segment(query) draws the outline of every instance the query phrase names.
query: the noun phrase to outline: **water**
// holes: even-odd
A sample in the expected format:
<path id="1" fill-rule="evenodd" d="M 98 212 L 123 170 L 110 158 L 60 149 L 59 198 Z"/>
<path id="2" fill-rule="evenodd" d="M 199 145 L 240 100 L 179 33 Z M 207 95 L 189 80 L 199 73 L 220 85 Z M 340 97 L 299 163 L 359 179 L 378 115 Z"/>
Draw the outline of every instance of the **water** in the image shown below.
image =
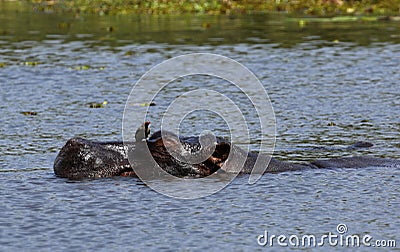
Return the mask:
<path id="1" fill-rule="evenodd" d="M 122 111 L 133 84 L 151 67 L 171 57 L 194 52 L 218 53 L 237 60 L 252 70 L 263 83 L 271 99 L 277 119 L 277 138 L 275 156 L 284 160 L 301 161 L 338 156 L 366 155 L 399 158 L 400 106 L 399 98 L 400 32 L 398 23 L 311 23 L 303 27 L 282 17 L 257 16 L 228 18 L 203 16 L 163 17 L 76 17 L 47 14 L 29 14 L 10 11 L 7 3 L 0 3 L 0 65 L 1 100 L 0 109 L 2 121 L 0 128 L 0 251 L 54 251 L 108 250 L 133 251 L 146 249 L 157 250 L 222 250 L 250 251 L 264 248 L 257 245 L 257 237 L 267 230 L 269 234 L 302 235 L 309 234 L 320 236 L 329 232 L 337 234 L 336 226 L 342 222 L 348 226 L 348 234 L 371 235 L 374 239 L 395 239 L 399 243 L 400 210 L 399 169 L 378 167 L 359 169 L 310 170 L 266 175 L 255 185 L 247 185 L 247 177 L 240 177 L 222 191 L 208 197 L 189 201 L 170 198 L 157 193 L 135 178 L 115 178 L 94 180 L 70 181 L 54 177 L 52 169 L 54 158 L 67 139 L 74 136 L 100 140 L 121 140 Z M 232 85 L 214 78 L 190 78 L 177 81 L 161 93 L 149 117 L 155 130 L 169 99 L 198 86 L 214 88 L 236 98 L 251 125 L 257 122 L 252 110 Z M 227 135 L 226 124 L 213 113 L 199 113 L 185 120 L 181 130 L 187 135 L 209 129 L 219 135 Z M 353 151 L 342 149 L 358 140 L 370 141 L 376 145 L 370 149 Z M 260 132 L 255 125 L 251 137 L 252 147 L 257 148 Z M 91 109 L 87 103 L 109 101 L 105 108 Z M 37 111 L 37 116 L 24 116 L 21 111 Z M 316 148 L 330 145 L 329 150 Z M 110 33 L 106 27 L 114 27 Z"/>

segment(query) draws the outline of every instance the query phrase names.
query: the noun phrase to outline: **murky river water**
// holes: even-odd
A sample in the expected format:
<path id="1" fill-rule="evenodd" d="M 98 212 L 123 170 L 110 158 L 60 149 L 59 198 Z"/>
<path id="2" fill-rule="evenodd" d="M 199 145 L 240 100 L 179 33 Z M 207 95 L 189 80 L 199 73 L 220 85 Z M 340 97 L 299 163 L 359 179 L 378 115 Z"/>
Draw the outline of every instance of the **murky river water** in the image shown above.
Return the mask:
<path id="1" fill-rule="evenodd" d="M 189 201 L 169 198 L 150 189 L 134 178 L 120 178 L 74 181 L 56 178 L 52 169 L 54 158 L 67 139 L 76 136 L 100 140 L 122 140 L 122 116 L 126 100 L 134 83 L 150 68 L 174 56 L 198 52 L 216 53 L 235 59 L 253 71 L 262 82 L 271 99 L 277 122 L 277 138 L 275 156 L 284 160 L 301 161 L 338 156 L 367 155 L 380 157 L 399 158 L 400 112 L 400 23 L 359 22 L 353 23 L 306 23 L 305 27 L 281 17 L 257 16 L 234 17 L 190 16 L 168 17 L 77 17 L 48 14 L 29 14 L 7 10 L 9 6 L 0 2 L 0 111 L 1 115 L 0 138 L 0 251 L 94 251 L 176 250 L 242 250 L 268 249 L 257 244 L 257 237 L 267 231 L 269 235 L 314 235 L 319 237 L 330 232 L 337 234 L 337 224 L 347 224 L 347 234 L 372 235 L 374 241 L 379 239 L 400 241 L 400 188 L 400 168 L 371 167 L 362 169 L 309 170 L 265 175 L 257 184 L 249 185 L 246 177 L 240 177 L 222 191 L 208 197 Z M 212 114 L 200 113 L 184 121 L 183 134 L 189 135 L 208 128 L 218 135 L 227 134 L 219 118 Z M 174 97 L 198 86 L 200 82 L 188 79 L 173 83 L 161 94 L 149 117 L 156 130 L 165 107 L 163 96 Z M 200 86 L 214 89 L 234 97 L 235 87 L 212 78 L 205 78 Z M 368 150 L 351 151 L 342 149 L 358 140 L 370 141 L 376 145 Z M 109 103 L 103 108 L 89 108 L 87 103 L 105 101 Z M 255 147 L 261 133 L 254 129 L 250 138 Z M 250 122 L 257 121 L 249 110 L 245 116 Z M 22 115 L 22 111 L 33 111 L 38 115 Z"/>

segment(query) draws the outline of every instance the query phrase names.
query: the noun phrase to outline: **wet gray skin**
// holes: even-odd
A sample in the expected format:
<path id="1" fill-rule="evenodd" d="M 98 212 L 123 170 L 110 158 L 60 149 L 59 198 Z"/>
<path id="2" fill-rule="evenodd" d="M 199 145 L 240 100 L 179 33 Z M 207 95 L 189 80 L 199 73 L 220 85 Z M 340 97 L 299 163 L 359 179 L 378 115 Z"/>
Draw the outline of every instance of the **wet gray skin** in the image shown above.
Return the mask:
<path id="1" fill-rule="evenodd" d="M 57 176 L 71 179 L 96 178 L 119 176 L 136 176 L 134 169 L 149 169 L 155 166 L 155 161 L 165 171 L 172 175 L 179 177 L 205 177 L 217 171 L 228 172 L 238 172 L 242 174 L 250 174 L 258 157 L 265 154 L 251 152 L 247 153 L 240 148 L 221 138 L 217 137 L 213 146 L 201 146 L 198 137 L 180 137 L 168 132 L 161 138 L 161 131 L 155 132 L 146 142 L 131 142 L 123 144 L 123 142 L 99 142 L 78 138 L 71 138 L 60 151 L 54 163 L 54 171 Z M 333 168 L 357 168 L 377 166 L 381 167 L 400 166 L 400 161 L 391 159 L 368 157 L 348 157 L 313 161 L 309 163 L 297 163 L 285 162 L 272 158 L 265 172 L 272 173 L 310 169 Z M 194 155 L 201 155 L 209 152 L 209 148 L 214 148 L 212 154 L 199 163 L 192 163 L 183 161 Z M 229 160 L 227 165 L 223 166 L 232 150 L 236 153 L 235 158 L 246 159 L 244 167 L 235 167 L 235 160 Z M 357 142 L 348 148 L 356 148 L 369 147 L 373 145 L 365 142 Z M 153 158 L 146 157 L 146 144 Z M 172 151 L 174 155 L 169 152 Z"/>

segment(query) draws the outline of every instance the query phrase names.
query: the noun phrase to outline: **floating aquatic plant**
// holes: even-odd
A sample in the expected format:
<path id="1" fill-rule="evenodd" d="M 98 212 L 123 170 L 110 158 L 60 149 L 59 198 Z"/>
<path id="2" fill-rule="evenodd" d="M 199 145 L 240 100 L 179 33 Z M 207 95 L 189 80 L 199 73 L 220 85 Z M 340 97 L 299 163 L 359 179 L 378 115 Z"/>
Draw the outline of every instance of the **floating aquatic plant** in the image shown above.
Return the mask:
<path id="1" fill-rule="evenodd" d="M 26 66 L 36 66 L 40 64 L 40 62 L 34 61 L 25 61 L 23 64 Z"/>
<path id="2" fill-rule="evenodd" d="M 34 116 L 38 115 L 38 113 L 33 111 L 24 111 L 20 112 L 22 115 L 29 116 Z"/>
<path id="3" fill-rule="evenodd" d="M 92 102 L 88 104 L 89 108 L 103 108 L 109 103 L 106 101 L 104 101 L 101 103 Z"/>
<path id="4" fill-rule="evenodd" d="M 132 106 L 145 107 L 152 106 L 156 106 L 156 103 L 152 102 L 148 103 L 135 103 L 131 104 Z"/>
<path id="5" fill-rule="evenodd" d="M 91 68 L 89 65 L 82 65 L 80 66 L 76 66 L 71 68 L 71 69 L 76 70 L 87 70 Z"/>
<path id="6" fill-rule="evenodd" d="M 328 123 L 327 126 L 336 126 L 336 123 L 335 123 L 331 121 L 331 122 Z"/>

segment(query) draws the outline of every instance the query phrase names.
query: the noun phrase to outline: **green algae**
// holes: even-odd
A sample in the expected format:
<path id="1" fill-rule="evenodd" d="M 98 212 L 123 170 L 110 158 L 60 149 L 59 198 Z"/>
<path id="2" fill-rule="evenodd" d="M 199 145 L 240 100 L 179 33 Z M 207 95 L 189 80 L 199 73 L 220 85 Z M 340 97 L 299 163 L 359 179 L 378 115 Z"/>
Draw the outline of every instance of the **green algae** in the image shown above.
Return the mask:
<path id="1" fill-rule="evenodd" d="M 262 12 L 266 13 L 277 12 L 303 16 L 303 15 L 324 17 L 329 16 L 356 15 L 397 16 L 400 14 L 400 0 L 390 0 L 376 1 L 368 0 L 354 1 L 332 0 L 307 1 L 305 0 L 292 1 L 282 0 L 226 0 L 222 1 L 212 0 L 183 1 L 179 0 L 157 0 L 153 1 L 129 0 L 86 0 L 64 1 L 56 0 L 52 1 L 40 0 L 29 0 L 36 11 L 51 12 L 89 13 L 101 15 L 116 14 L 149 14 L 153 15 L 168 14 L 198 13 L 205 14 L 227 14 L 231 15 L 238 14 L 258 13 Z"/>

